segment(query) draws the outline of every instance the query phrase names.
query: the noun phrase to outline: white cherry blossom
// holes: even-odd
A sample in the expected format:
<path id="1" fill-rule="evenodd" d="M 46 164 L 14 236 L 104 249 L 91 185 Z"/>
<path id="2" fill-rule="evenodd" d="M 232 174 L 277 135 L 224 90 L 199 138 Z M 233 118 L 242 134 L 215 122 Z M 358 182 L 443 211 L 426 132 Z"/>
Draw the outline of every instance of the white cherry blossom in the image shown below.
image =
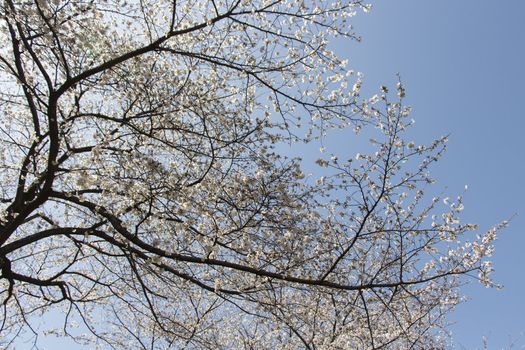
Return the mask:
<path id="1" fill-rule="evenodd" d="M 493 242 L 506 222 L 482 234 L 475 224 L 461 222 L 463 202 L 428 198 L 424 193 L 434 181 L 429 172 L 445 151 L 446 137 L 418 146 L 405 138 L 411 109 L 404 105 L 405 87 L 400 83 L 393 88 L 384 86 L 371 98 L 362 97 L 363 77 L 329 49 L 332 38 L 358 39 L 349 22 L 356 13 L 372 8 L 359 0 L 332 1 L 318 0 L 75 0 L 3 0 L 0 5 L 0 112 L 0 347 L 11 348 L 19 338 L 34 340 L 36 348 L 45 333 L 68 337 L 86 346 L 113 349 L 436 349 L 444 343 L 445 316 L 461 299 L 460 287 L 468 273 L 491 287 Z M 325 149 L 330 159 L 301 160 L 281 151 L 286 144 L 296 150 L 309 143 L 319 146 L 339 129 L 370 141 L 369 148 L 354 150 L 352 141 L 337 150 Z M 60 324 L 39 326 L 43 315 L 60 313 Z M 302 170 L 317 163 L 315 174 Z"/>

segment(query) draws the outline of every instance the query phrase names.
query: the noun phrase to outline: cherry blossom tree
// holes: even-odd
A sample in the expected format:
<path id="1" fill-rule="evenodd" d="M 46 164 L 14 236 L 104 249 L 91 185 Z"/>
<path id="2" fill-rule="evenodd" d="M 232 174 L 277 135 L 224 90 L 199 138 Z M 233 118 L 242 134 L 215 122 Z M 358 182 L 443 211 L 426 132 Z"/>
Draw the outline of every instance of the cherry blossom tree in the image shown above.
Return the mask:
<path id="1" fill-rule="evenodd" d="M 1 84 L 0 155 L 0 346 L 8 347 L 22 337 L 31 338 L 35 347 L 46 333 L 69 337 L 78 343 L 117 349 L 425 349 L 443 347 L 446 336 L 446 315 L 461 299 L 459 288 L 467 275 L 491 286 L 489 257 L 498 227 L 476 236 L 477 226 L 459 222 L 462 200 L 428 198 L 424 193 L 433 182 L 429 170 L 445 150 L 445 137 L 421 146 L 406 139 L 405 132 L 412 125 L 402 83 L 371 98 L 361 97 L 361 78 L 328 48 L 331 39 L 356 40 L 350 21 L 357 11 L 370 9 L 360 1 L 285 0 L 2 0 L 0 67 Z M 307 161 L 282 153 L 283 145 L 295 151 L 303 144 L 329 138 L 334 128 L 372 135 L 370 152 L 322 156 L 314 174 L 304 174 Z M 39 326 L 41 318 L 59 312 L 60 325 Z"/>

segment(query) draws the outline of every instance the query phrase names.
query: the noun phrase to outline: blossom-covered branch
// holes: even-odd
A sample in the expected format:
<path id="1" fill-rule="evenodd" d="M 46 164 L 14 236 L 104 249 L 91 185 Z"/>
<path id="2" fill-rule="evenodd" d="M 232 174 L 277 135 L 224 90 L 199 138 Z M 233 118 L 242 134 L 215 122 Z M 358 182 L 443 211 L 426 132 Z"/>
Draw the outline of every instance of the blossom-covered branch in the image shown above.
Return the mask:
<path id="1" fill-rule="evenodd" d="M 360 1 L 242 0 L 155 1 L 85 0 L 22 1 L 4 0 L 0 5 L 2 15 L 0 61 L 1 90 L 0 97 L 0 273 L 0 345 L 8 347 L 22 337 L 32 337 L 37 345 L 41 334 L 52 332 L 85 344 L 110 348 L 179 349 L 326 349 L 429 348 L 440 345 L 445 314 L 458 303 L 462 276 L 475 274 L 485 285 L 490 285 L 492 243 L 503 224 L 476 238 L 468 238 L 478 227 L 460 222 L 463 200 L 429 198 L 424 194 L 433 182 L 429 170 L 444 152 L 446 137 L 422 146 L 406 139 L 410 109 L 403 104 L 405 89 L 400 82 L 392 94 L 386 87 L 369 100 L 361 96 L 362 79 L 328 48 L 331 38 L 357 39 L 348 22 L 357 11 L 370 9 Z M 284 144 L 297 146 L 328 137 L 335 128 L 350 128 L 372 137 L 369 152 L 340 152 L 311 162 L 280 153 Z M 64 311 L 61 323 L 42 331 L 35 326 L 40 316 L 58 308 Z M 304 168 L 318 164 L 315 175 L 304 173 Z"/>

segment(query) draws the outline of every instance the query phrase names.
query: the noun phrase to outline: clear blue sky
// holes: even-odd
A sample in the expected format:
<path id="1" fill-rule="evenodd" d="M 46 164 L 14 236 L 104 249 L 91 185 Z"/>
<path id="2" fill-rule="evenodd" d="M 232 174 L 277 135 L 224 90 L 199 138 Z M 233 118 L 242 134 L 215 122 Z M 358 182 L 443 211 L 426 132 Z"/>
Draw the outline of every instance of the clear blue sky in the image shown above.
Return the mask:
<path id="1" fill-rule="evenodd" d="M 408 96 L 407 100 L 414 108 L 413 117 L 417 120 L 415 131 L 418 140 L 428 140 L 450 133 L 449 151 L 434 170 L 439 185 L 451 194 L 460 193 L 466 183 L 470 187 L 465 199 L 466 208 L 464 215 L 465 221 L 475 222 L 485 229 L 517 213 L 509 228 L 500 235 L 495 256 L 495 280 L 505 286 L 504 291 L 486 289 L 475 282 L 465 290 L 473 299 L 468 303 L 460 306 L 450 318 L 455 338 L 455 349 L 481 349 L 483 336 L 487 336 L 489 349 L 500 349 L 514 343 L 514 349 L 525 348 L 525 236 L 523 232 L 525 221 L 524 189 L 525 173 L 525 115 L 523 107 L 525 82 L 525 0 L 442 0 L 438 1 L 416 0 L 376 0 L 372 13 L 358 16 L 354 21 L 356 30 L 363 38 L 362 43 L 349 43 L 337 47 L 339 53 L 349 58 L 351 67 L 365 74 L 365 86 L 371 91 L 386 83 L 392 85 L 396 79 L 396 73 L 400 73 L 407 88 Z M 60 341 L 60 349 L 70 343 Z M 58 346 L 54 341 L 48 341 L 49 346 Z"/>
<path id="2" fill-rule="evenodd" d="M 356 30 L 363 38 L 362 43 L 339 45 L 337 51 L 349 58 L 351 67 L 364 73 L 366 86 L 371 90 L 383 83 L 393 84 L 399 72 L 407 88 L 407 102 L 414 107 L 415 131 L 418 139 L 424 140 L 451 133 L 448 151 L 433 172 L 440 186 L 452 194 L 460 192 L 466 183 L 470 186 L 465 199 L 465 218 L 485 229 L 517 213 L 509 228 L 501 233 L 494 258 L 495 268 L 495 280 L 505 286 L 503 291 L 487 289 L 475 283 L 465 289 L 471 298 L 470 302 L 460 306 L 450 318 L 455 324 L 452 328 L 455 338 L 456 349 L 477 349 L 482 347 L 482 336 L 487 336 L 489 349 L 500 349 L 514 343 L 514 349 L 525 348 L 525 210 L 524 200 L 525 196 L 525 114 L 523 106 L 525 99 L 525 0 L 444 0 L 438 1 L 416 0 L 376 0 L 371 14 L 358 16 L 354 22 Z"/>

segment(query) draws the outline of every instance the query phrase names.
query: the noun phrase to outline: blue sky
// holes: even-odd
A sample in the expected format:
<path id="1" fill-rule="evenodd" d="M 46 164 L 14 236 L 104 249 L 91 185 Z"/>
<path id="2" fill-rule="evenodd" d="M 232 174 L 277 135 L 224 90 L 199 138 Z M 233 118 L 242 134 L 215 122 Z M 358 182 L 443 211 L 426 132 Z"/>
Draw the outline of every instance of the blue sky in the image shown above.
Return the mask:
<path id="1" fill-rule="evenodd" d="M 415 108 L 412 116 L 417 120 L 414 131 L 417 139 L 428 140 L 450 133 L 448 152 L 432 172 L 446 193 L 458 194 L 467 183 L 470 188 L 465 197 L 465 220 L 479 224 L 481 229 L 485 229 L 516 214 L 509 228 L 501 233 L 494 258 L 496 281 L 504 285 L 504 291 L 486 289 L 474 282 L 464 290 L 471 298 L 470 302 L 460 306 L 450 318 L 455 339 L 456 349 L 476 349 L 482 347 L 482 337 L 486 336 L 489 350 L 514 345 L 513 349 L 525 348 L 525 301 L 523 295 L 525 288 L 525 237 L 523 233 L 525 209 L 525 190 L 523 184 L 525 169 L 525 114 L 523 110 L 525 73 L 525 0 L 485 0 L 437 1 L 415 0 L 376 0 L 371 14 L 357 16 L 354 22 L 356 31 L 364 38 L 361 43 L 338 44 L 337 52 L 350 59 L 350 67 L 364 73 L 366 87 L 372 92 L 385 83 L 393 85 L 399 72 L 407 88 L 407 102 Z"/>
<path id="2" fill-rule="evenodd" d="M 361 43 L 347 43 L 338 45 L 337 50 L 341 55 L 350 59 L 350 67 L 365 74 L 365 90 L 375 93 L 381 84 L 393 86 L 397 79 L 396 74 L 400 73 L 407 88 L 407 102 L 414 107 L 413 117 L 417 120 L 413 133 L 419 141 L 429 141 L 442 135 L 450 134 L 449 149 L 433 172 L 440 188 L 453 195 L 461 193 L 466 183 L 470 187 L 465 197 L 464 220 L 477 223 L 484 230 L 515 215 L 509 228 L 501 233 L 494 258 L 495 268 L 495 280 L 505 286 L 503 291 L 487 289 L 474 282 L 464 290 L 472 300 L 458 307 L 455 313 L 450 316 L 456 349 L 482 349 L 482 337 L 487 337 L 488 349 L 500 349 L 514 344 L 514 349 L 525 348 L 525 301 L 523 295 L 525 288 L 525 237 L 523 233 L 525 210 L 525 190 L 522 182 L 525 178 L 525 116 L 523 110 L 525 79 L 525 0 L 444 0 L 438 1 L 416 0 L 376 0 L 371 14 L 360 14 L 354 21 L 356 31 L 364 38 Z M 48 341 L 49 346 L 58 346 L 54 341 Z M 60 345 L 67 347 L 66 342 L 60 341 Z"/>

